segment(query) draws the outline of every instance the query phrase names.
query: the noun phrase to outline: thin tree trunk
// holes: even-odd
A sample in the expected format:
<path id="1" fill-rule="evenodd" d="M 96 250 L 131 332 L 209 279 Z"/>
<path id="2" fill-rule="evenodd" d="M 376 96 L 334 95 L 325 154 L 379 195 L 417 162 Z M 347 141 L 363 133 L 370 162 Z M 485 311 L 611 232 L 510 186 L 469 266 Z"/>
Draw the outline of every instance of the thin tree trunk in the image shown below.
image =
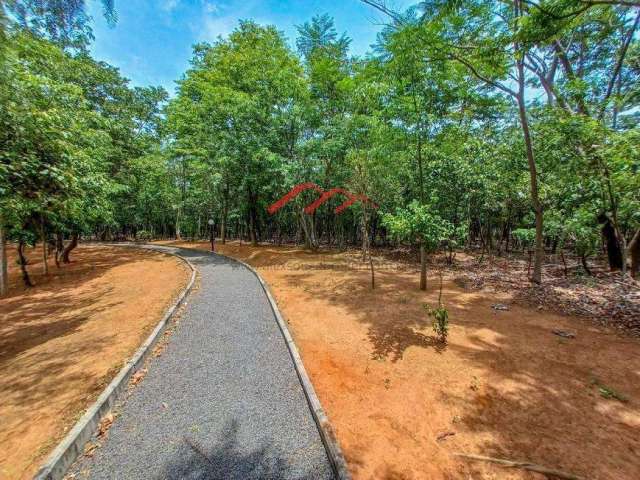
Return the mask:
<path id="1" fill-rule="evenodd" d="M 55 249 L 54 257 L 55 263 L 57 268 L 60 268 L 60 258 L 63 251 L 64 250 L 63 237 L 62 233 L 58 232 L 57 234 L 56 232 Z"/>
<path id="2" fill-rule="evenodd" d="M 587 263 L 586 257 L 583 253 L 580 257 L 581 257 L 581 262 L 583 267 L 585 271 L 588 275 L 592 276 L 592 273 Z"/>
<path id="3" fill-rule="evenodd" d="M 375 289 L 375 277 L 374 266 L 372 256 L 370 252 L 369 254 L 369 259 L 371 275 L 371 288 L 374 289 Z"/>
<path id="4" fill-rule="evenodd" d="M 176 240 L 180 241 L 181 239 L 182 241 L 180 226 L 181 210 L 179 207 L 176 214 L 175 227 L 175 232 Z"/>
<path id="5" fill-rule="evenodd" d="M 23 281 L 26 287 L 33 287 L 34 285 L 31 280 L 28 273 L 27 268 L 27 260 L 24 254 L 24 249 L 25 245 L 24 240 L 20 240 L 18 244 L 18 249 L 17 247 L 18 255 L 18 261 L 21 270 Z"/>
<path id="6" fill-rule="evenodd" d="M 315 233 L 315 230 L 313 220 L 311 217 L 306 216 L 302 208 L 299 212 L 299 220 L 302 231 L 304 235 L 305 247 L 306 248 L 314 251 L 318 249 L 318 245 Z M 309 224 L 307 224 L 307 218 L 309 218 Z"/>
<path id="7" fill-rule="evenodd" d="M 76 232 L 71 235 L 71 240 L 69 244 L 65 247 L 62 253 L 62 259 L 63 263 L 67 264 L 70 263 L 70 255 L 71 251 L 77 247 L 78 243 L 79 236 Z"/>
<path id="8" fill-rule="evenodd" d="M 40 228 L 40 233 L 42 245 L 42 254 L 43 268 L 42 266 L 43 275 L 48 276 L 49 272 L 48 267 L 47 242 L 45 230 L 44 225 L 44 221 L 41 217 Z"/>
<path id="9" fill-rule="evenodd" d="M 560 254 L 563 265 L 564 271 L 564 273 L 565 279 L 568 275 L 568 270 L 566 260 L 564 254 L 562 246 L 560 249 Z"/>
<path id="10" fill-rule="evenodd" d="M 252 211 L 250 211 L 249 214 L 249 231 L 250 241 L 253 246 L 256 246 L 258 242 L 257 239 L 256 230 L 255 219 Z"/>
<path id="11" fill-rule="evenodd" d="M 420 244 L 420 262 L 421 266 L 420 281 L 420 290 L 426 291 L 427 287 L 427 275 L 426 254 L 425 247 L 423 241 Z"/>
<path id="12" fill-rule="evenodd" d="M 362 246 L 362 262 L 366 261 L 367 256 L 369 248 L 368 223 L 366 208 L 363 204 L 363 209 L 361 219 L 361 224 Z"/>
<path id="13" fill-rule="evenodd" d="M 223 205 L 221 223 L 221 239 L 222 245 L 226 243 L 227 218 L 228 214 L 228 201 L 227 194 L 226 191 L 223 200 Z"/>
<path id="14" fill-rule="evenodd" d="M 7 246 L 5 228 L 0 218 L 0 297 L 5 296 L 8 292 L 8 267 L 6 247 Z"/>
<path id="15" fill-rule="evenodd" d="M 620 228 L 618 220 L 618 203 L 614 192 L 611 178 L 607 164 L 600 158 L 600 164 L 603 169 L 603 173 L 605 178 L 611 211 L 611 221 L 622 258 L 622 263 L 621 267 L 622 275 L 625 276 L 627 271 L 627 250 L 626 239 Z"/>
<path id="16" fill-rule="evenodd" d="M 632 277 L 635 278 L 640 268 L 640 228 L 638 228 L 628 246 L 628 251 L 627 255 L 631 258 L 631 268 L 630 272 Z"/>
<path id="17" fill-rule="evenodd" d="M 537 171 L 525 102 L 525 81 L 523 61 L 517 58 L 518 80 L 518 93 L 516 97 L 524 140 L 526 148 L 526 152 L 530 176 L 530 182 L 531 198 L 535 215 L 536 235 L 534 265 L 531 281 L 538 284 L 541 283 L 542 273 L 542 265 L 544 256 L 543 233 L 543 212 L 542 205 L 539 198 Z"/>

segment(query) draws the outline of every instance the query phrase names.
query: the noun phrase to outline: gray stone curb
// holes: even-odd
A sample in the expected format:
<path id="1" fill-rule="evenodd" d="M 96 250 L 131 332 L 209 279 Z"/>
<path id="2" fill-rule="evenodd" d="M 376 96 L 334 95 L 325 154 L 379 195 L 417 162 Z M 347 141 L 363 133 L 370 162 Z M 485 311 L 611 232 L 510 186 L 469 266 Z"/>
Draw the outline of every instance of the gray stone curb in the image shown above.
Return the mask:
<path id="1" fill-rule="evenodd" d="M 255 275 L 266 294 L 275 317 L 288 349 L 315 422 L 317 426 L 329 460 L 337 480 L 352 480 L 348 469 L 346 461 L 332 427 L 327 416 L 322 407 L 319 399 L 304 366 L 296 345 L 268 285 L 254 268 L 246 263 L 236 259 L 216 252 L 216 254 L 241 264 Z"/>
<path id="2" fill-rule="evenodd" d="M 35 475 L 34 480 L 58 480 L 63 478 L 68 468 L 83 452 L 84 447 L 97 429 L 103 416 L 109 412 L 122 392 L 127 388 L 129 378 L 139 369 L 166 328 L 170 320 L 191 290 L 195 282 L 196 270 L 189 260 L 177 254 L 163 250 L 162 252 L 179 258 L 190 268 L 191 274 L 189 282 L 172 306 L 167 309 L 163 317 L 146 340 L 105 389 L 96 401 L 85 413 L 49 456 L 46 461 Z M 121 246 L 133 248 L 143 248 L 145 247 L 129 244 L 108 244 L 112 246 Z"/>

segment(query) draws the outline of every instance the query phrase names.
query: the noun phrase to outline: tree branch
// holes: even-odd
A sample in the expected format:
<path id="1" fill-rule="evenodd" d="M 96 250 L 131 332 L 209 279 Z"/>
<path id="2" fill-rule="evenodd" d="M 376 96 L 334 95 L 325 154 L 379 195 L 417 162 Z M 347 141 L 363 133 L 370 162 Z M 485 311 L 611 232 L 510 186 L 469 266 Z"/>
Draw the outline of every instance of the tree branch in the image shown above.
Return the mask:
<path id="1" fill-rule="evenodd" d="M 387 7 L 385 0 L 380 1 L 370 0 L 360 0 L 364 3 L 372 7 L 385 14 L 391 18 L 400 25 L 404 25 L 406 23 L 401 15 Z"/>
<path id="2" fill-rule="evenodd" d="M 603 99 L 598 118 L 599 120 L 603 119 L 609 99 L 613 91 L 616 80 L 621 71 L 626 55 L 629 46 L 633 38 L 635 32 L 640 22 L 640 10 L 639 10 L 632 26 L 629 31 L 628 31 L 622 46 L 613 72 L 608 84 L 606 93 Z"/>
<path id="3" fill-rule="evenodd" d="M 468 68 L 475 77 L 496 88 L 510 95 L 515 98 L 517 97 L 517 92 L 503 84 L 497 81 L 491 79 L 485 76 L 478 71 L 476 67 L 472 65 L 469 61 L 463 58 L 451 53 L 449 53 L 450 58 L 455 60 L 464 65 Z"/>

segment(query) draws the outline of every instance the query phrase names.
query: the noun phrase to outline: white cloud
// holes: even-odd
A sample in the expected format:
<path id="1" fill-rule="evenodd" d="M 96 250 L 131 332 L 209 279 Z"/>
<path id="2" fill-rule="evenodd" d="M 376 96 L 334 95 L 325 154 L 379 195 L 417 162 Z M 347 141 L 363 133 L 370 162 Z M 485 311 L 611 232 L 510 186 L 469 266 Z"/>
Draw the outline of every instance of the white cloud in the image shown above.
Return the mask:
<path id="1" fill-rule="evenodd" d="M 255 12 L 260 2 L 257 0 L 247 0 L 241 3 L 239 2 L 232 5 L 222 2 L 214 2 L 210 0 L 203 0 L 202 17 L 200 24 L 193 28 L 198 31 L 198 36 L 201 40 L 208 41 L 214 41 L 220 36 L 225 37 L 231 33 L 238 25 L 240 19 L 246 19 L 255 18 Z"/>
<path id="2" fill-rule="evenodd" d="M 176 9 L 176 8 L 180 2 L 180 0 L 163 0 L 160 4 L 161 11 L 162 10 L 166 12 L 171 12 Z"/>
<path id="3" fill-rule="evenodd" d="M 220 12 L 220 7 L 215 3 L 210 1 L 204 0 L 203 4 L 204 12 L 209 15 L 216 14 Z"/>

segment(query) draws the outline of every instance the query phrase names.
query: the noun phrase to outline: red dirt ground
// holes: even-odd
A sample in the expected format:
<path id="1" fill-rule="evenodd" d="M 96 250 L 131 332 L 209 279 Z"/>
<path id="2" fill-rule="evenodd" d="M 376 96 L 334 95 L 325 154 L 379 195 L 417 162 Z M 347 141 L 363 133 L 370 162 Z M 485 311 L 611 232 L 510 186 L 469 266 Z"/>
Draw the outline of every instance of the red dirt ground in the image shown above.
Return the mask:
<path id="1" fill-rule="evenodd" d="M 88 406 L 92 403 L 156 325 L 165 309 L 188 281 L 189 271 L 183 263 L 174 257 L 152 252 L 82 244 L 72 254 L 72 263 L 57 269 L 51 261 L 49 278 L 40 274 L 39 250 L 27 252 L 32 263 L 29 267 L 37 287 L 27 290 L 22 286 L 13 249 L 10 253 L 10 295 L 0 301 L 0 479 L 30 479 L 46 456 Z"/>
<path id="2" fill-rule="evenodd" d="M 294 247 L 250 246 L 235 243 L 215 246 L 222 252 L 254 265 L 270 286 L 300 348 L 303 360 L 342 446 L 355 479 L 475 479 L 544 479 L 540 474 L 458 459 L 453 453 L 477 454 L 536 463 L 591 479 L 637 480 L 640 476 L 640 341 L 588 320 L 532 307 L 514 298 L 515 291 L 467 290 L 454 281 L 455 272 L 446 272 L 442 297 L 450 313 L 449 344 L 444 348 L 435 341 L 424 304 L 437 305 L 438 281 L 430 275 L 428 292 L 420 292 L 416 267 L 377 259 L 376 290 L 370 289 L 370 274 L 356 253 L 308 253 Z M 552 333 L 555 328 L 576 334 L 571 340 Z M 498 311 L 491 307 L 497 303 L 508 305 L 509 311 Z M 607 398 L 612 392 L 623 397 L 626 401 Z M 207 249 L 207 243 L 181 245 Z"/>

